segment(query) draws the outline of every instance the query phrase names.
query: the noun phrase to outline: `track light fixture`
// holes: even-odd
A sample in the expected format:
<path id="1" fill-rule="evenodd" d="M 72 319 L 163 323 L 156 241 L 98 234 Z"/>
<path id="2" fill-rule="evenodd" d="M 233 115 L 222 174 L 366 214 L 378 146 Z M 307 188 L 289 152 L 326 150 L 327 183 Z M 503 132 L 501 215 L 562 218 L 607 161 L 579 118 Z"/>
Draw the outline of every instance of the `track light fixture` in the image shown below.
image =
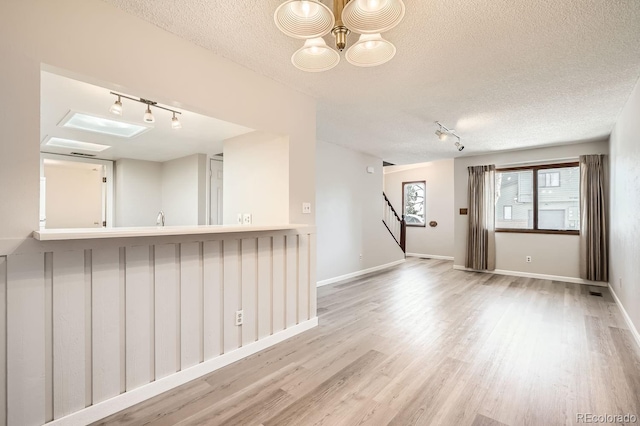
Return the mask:
<path id="1" fill-rule="evenodd" d="M 117 97 L 116 102 L 110 107 L 109 111 L 115 115 L 122 116 L 123 112 L 122 102 L 122 98 L 145 104 L 147 106 L 143 118 L 144 122 L 149 123 L 155 123 L 155 118 L 151 110 L 151 107 L 162 109 L 173 113 L 171 121 L 171 127 L 174 129 L 179 129 L 183 127 L 175 114 L 182 114 L 181 112 L 165 107 L 158 105 L 157 102 L 141 98 L 134 98 L 114 92 L 109 93 Z"/>
<path id="2" fill-rule="evenodd" d="M 462 145 L 460 136 L 457 135 L 455 130 L 448 128 L 440 123 L 439 121 L 434 122 L 439 126 L 435 133 L 441 141 L 446 141 L 450 135 L 458 140 L 454 144 L 458 151 L 464 151 L 464 145 Z"/>
<path id="3" fill-rule="evenodd" d="M 347 36 L 352 32 L 360 34 L 359 41 L 348 49 L 345 56 L 348 62 L 358 67 L 371 67 L 381 65 L 391 60 L 396 52 L 395 46 L 383 38 L 381 34 L 397 26 L 403 19 L 405 12 L 404 0 L 333 0 L 333 10 L 318 0 L 286 0 L 276 10 L 274 14 L 275 25 L 286 35 L 298 39 L 306 40 L 304 46 L 293 54 L 292 62 L 298 69 L 309 72 L 319 72 L 328 70 L 336 66 L 340 59 L 339 53 L 347 47 Z M 327 46 L 322 37 L 332 34 L 335 40 L 335 50 Z"/>

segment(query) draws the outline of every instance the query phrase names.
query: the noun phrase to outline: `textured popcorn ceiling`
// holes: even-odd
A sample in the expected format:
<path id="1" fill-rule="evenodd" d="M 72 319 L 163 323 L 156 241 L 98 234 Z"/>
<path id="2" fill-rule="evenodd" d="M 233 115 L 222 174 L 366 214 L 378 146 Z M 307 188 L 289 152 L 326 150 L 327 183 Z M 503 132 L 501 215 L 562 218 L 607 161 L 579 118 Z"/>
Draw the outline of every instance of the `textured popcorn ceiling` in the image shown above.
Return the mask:
<path id="1" fill-rule="evenodd" d="M 314 97 L 318 103 L 318 139 L 372 154 L 394 163 L 412 163 L 460 155 L 451 143 L 439 141 L 434 134 L 436 119 L 459 132 L 466 147 L 462 155 L 580 141 L 607 137 L 640 74 L 640 0 L 405 0 L 407 12 L 402 24 L 383 35 L 397 46 L 398 53 L 391 62 L 376 68 L 356 68 L 343 58 L 337 68 L 321 74 L 303 73 L 290 64 L 291 54 L 303 44 L 280 33 L 274 25 L 273 13 L 282 0 L 252 0 L 230 1 L 204 0 L 104 0 L 113 5 L 229 59 Z M 333 44 L 333 36 L 326 36 L 327 43 Z"/>

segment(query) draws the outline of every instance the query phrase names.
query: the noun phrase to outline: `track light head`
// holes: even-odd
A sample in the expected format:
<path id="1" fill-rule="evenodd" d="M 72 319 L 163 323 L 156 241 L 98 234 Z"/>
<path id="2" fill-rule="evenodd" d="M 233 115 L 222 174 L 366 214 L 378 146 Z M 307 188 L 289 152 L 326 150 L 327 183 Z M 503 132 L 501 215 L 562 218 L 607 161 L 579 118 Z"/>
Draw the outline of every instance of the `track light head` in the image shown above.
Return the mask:
<path id="1" fill-rule="evenodd" d="M 115 102 L 110 108 L 109 111 L 113 114 L 118 116 L 122 116 L 123 110 L 122 104 L 120 95 L 118 98 Z"/>
<path id="2" fill-rule="evenodd" d="M 464 150 L 464 146 L 462 145 L 460 141 L 457 141 L 455 144 L 455 145 L 458 150 L 458 151 L 462 151 Z"/>
<path id="3" fill-rule="evenodd" d="M 155 121 L 155 119 L 150 109 L 150 105 L 147 105 L 147 109 L 144 115 L 144 122 L 149 123 L 154 123 Z"/>
<path id="4" fill-rule="evenodd" d="M 177 117 L 175 111 L 173 114 L 171 125 L 172 129 L 180 129 L 182 128 L 182 124 L 181 123 Z"/>

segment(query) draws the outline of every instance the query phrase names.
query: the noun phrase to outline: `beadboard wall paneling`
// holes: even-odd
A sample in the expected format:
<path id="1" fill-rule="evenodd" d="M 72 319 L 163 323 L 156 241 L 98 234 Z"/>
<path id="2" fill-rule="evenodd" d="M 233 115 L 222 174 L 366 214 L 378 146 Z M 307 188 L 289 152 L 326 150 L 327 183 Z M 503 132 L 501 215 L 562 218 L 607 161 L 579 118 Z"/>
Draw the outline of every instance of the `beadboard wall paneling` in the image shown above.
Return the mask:
<path id="1" fill-rule="evenodd" d="M 30 253 L 7 256 L 7 294 L 6 298 L 7 324 L 7 390 L 7 413 L 9 425 L 36 425 L 45 423 L 46 414 L 45 403 L 46 384 L 45 376 L 45 288 L 44 253 Z"/>
<path id="2" fill-rule="evenodd" d="M 234 351 L 251 354 L 261 341 L 279 341 L 274 334 L 287 330 L 316 317 L 315 234 L 310 231 L 289 231 L 280 233 L 224 236 L 216 240 L 163 240 L 150 244 L 145 240 L 122 240 L 122 246 L 111 244 L 101 247 L 77 243 L 46 246 L 48 251 L 10 254 L 0 258 L 0 425 L 39 425 L 90 410 L 105 413 L 105 405 L 120 409 L 126 407 L 108 403 L 112 400 L 131 401 L 122 395 L 201 364 Z M 237 310 L 244 310 L 243 326 L 234 325 Z"/>

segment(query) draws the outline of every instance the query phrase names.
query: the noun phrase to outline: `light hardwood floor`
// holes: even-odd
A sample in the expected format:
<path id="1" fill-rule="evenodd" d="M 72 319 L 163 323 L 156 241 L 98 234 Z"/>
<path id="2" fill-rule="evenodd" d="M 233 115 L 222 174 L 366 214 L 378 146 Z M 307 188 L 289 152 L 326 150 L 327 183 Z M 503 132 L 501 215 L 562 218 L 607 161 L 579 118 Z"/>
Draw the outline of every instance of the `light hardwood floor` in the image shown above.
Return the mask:
<path id="1" fill-rule="evenodd" d="M 603 297 L 589 295 L 589 287 L 560 282 L 456 271 L 448 261 L 413 259 L 394 269 L 318 289 L 318 314 L 321 326 L 253 356 L 103 420 L 100 424 L 153 425 L 419 425 L 553 425 L 576 424 L 578 413 L 640 415 L 640 352 L 608 290 L 601 287 Z"/>

